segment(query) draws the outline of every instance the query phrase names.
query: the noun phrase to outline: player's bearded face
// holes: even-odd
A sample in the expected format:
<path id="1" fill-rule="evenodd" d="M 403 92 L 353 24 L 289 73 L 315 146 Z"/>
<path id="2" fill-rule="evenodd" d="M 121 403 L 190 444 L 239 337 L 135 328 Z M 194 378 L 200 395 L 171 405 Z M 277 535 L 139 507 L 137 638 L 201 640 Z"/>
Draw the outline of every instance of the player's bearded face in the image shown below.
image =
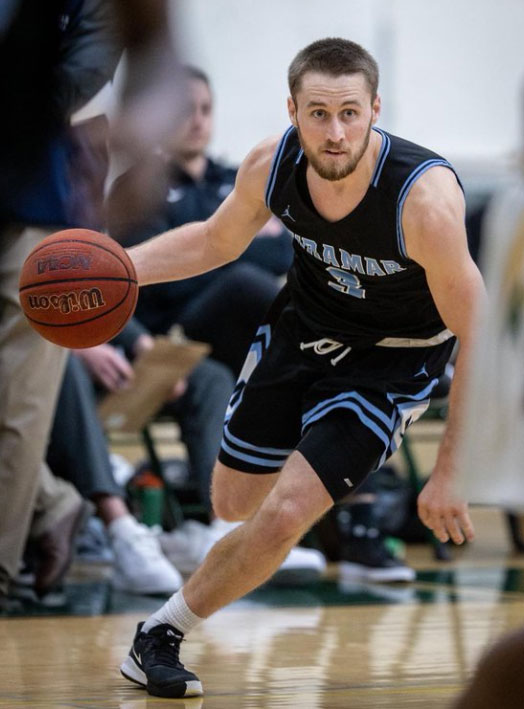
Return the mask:
<path id="1" fill-rule="evenodd" d="M 372 96 L 365 75 L 360 72 L 333 76 L 327 73 L 307 70 L 302 76 L 294 96 L 288 98 L 288 109 L 291 120 L 297 128 L 302 148 L 311 166 L 321 178 L 331 181 L 341 181 L 356 170 L 370 143 L 371 129 L 380 112 L 380 100 L 378 95 Z"/>
<path id="2" fill-rule="evenodd" d="M 327 139 L 318 147 L 314 147 L 306 142 L 298 124 L 297 129 L 304 153 L 309 163 L 321 178 L 331 181 L 338 181 L 353 173 L 365 152 L 369 143 L 372 125 L 372 120 L 370 120 L 364 135 L 358 145 L 353 142 L 349 144 L 344 138 L 336 142 Z"/>

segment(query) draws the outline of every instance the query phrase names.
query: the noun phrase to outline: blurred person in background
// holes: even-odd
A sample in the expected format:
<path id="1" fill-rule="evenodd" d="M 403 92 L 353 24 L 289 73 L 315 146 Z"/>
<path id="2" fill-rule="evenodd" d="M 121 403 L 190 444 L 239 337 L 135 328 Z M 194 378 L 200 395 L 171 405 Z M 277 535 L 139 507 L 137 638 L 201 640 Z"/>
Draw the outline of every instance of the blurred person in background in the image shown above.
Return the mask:
<path id="1" fill-rule="evenodd" d="M 124 45 L 127 49 L 128 69 L 114 124 L 120 150 L 133 160 L 170 131 L 183 103 L 180 92 L 179 65 L 171 35 L 167 0 L 48 0 L 8 0 L 0 5 L 0 61 L 5 69 L 0 76 L 0 94 L 7 110 L 3 112 L 0 127 L 0 514 L 0 605 L 7 605 L 10 582 L 17 573 L 29 530 L 39 564 L 34 584 L 41 594 L 54 587 L 64 575 L 71 559 L 74 537 L 88 510 L 73 487 L 53 477 L 43 462 L 45 446 L 66 353 L 38 336 L 23 317 L 17 297 L 18 272 L 29 251 L 46 235 L 65 227 L 100 227 L 100 196 L 104 178 L 94 157 L 105 160 L 108 122 L 100 120 L 70 129 L 71 118 L 112 78 Z M 131 193 L 147 194 L 144 182 L 128 186 Z M 89 155 L 84 154 L 84 139 L 89 142 Z"/>
<path id="2" fill-rule="evenodd" d="M 0 604 L 6 604 L 11 583 L 18 573 L 24 548 L 29 536 L 37 558 L 35 588 L 41 595 L 59 584 L 71 560 L 74 538 L 88 511 L 87 506 L 72 486 L 53 477 L 44 462 L 45 449 L 67 352 L 40 337 L 29 325 L 22 312 L 18 298 L 18 275 L 25 258 L 44 236 L 61 228 L 85 225 L 85 212 L 76 211 L 74 172 L 81 167 L 80 146 L 70 131 L 70 116 L 91 98 L 113 75 L 120 53 L 113 31 L 111 14 L 102 0 L 50 1 L 22 0 L 10 8 L 9 20 L 2 23 L 4 31 L 0 48 L 0 61 L 4 69 L 0 78 L 0 94 L 5 106 L 0 134 Z"/>
<path id="3" fill-rule="evenodd" d="M 183 70 L 189 106 L 188 114 L 180 127 L 175 126 L 170 138 L 148 156 L 149 167 L 144 167 L 144 161 L 132 167 L 115 181 L 110 192 L 107 205 L 109 233 L 126 246 L 134 245 L 160 232 L 190 222 L 205 219 L 213 213 L 233 189 L 237 170 L 211 158 L 207 153 L 213 130 L 213 96 L 208 76 L 198 68 L 185 66 Z M 180 324 L 189 338 L 212 344 L 212 357 L 229 366 L 235 376 L 239 374 L 245 355 L 259 323 L 279 289 L 279 280 L 290 266 L 292 255 L 291 237 L 287 229 L 273 216 L 267 223 L 239 261 L 212 272 L 180 281 L 153 285 L 140 291 L 136 316 L 154 334 L 165 334 L 175 322 Z M 129 201 L 128 185 L 136 182 L 136 175 L 144 171 L 159 174 L 163 169 L 165 176 L 150 192 L 150 207 L 145 209 Z"/>

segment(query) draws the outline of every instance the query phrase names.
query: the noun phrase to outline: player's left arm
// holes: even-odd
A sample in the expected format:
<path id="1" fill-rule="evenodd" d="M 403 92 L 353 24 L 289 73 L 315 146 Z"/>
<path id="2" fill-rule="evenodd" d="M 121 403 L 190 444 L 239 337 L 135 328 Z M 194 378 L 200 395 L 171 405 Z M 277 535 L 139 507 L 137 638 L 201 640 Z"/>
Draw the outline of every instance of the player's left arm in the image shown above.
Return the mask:
<path id="1" fill-rule="evenodd" d="M 425 269 L 428 284 L 436 306 L 446 326 L 459 338 L 459 349 L 450 393 L 448 419 L 439 450 L 435 467 L 418 500 L 418 511 L 421 519 L 443 543 L 450 538 L 456 543 L 473 539 L 474 533 L 466 501 L 459 499 L 454 492 L 454 482 L 457 470 L 457 453 L 465 423 L 463 417 L 465 391 L 476 320 L 485 293 L 481 275 L 469 253 L 464 222 L 465 207 L 463 194 L 452 171 L 444 167 L 436 167 L 427 171 L 413 186 L 405 203 L 402 220 L 407 255 Z"/>

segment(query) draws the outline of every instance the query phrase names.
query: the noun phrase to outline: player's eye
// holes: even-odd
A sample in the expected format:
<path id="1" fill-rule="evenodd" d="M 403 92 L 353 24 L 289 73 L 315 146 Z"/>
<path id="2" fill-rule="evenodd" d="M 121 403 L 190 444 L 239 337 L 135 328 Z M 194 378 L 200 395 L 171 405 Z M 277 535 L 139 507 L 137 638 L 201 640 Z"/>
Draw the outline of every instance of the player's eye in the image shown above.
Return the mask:
<path id="1" fill-rule="evenodd" d="M 326 113 L 323 109 L 317 109 L 313 111 L 312 114 L 314 118 L 320 119 L 325 117 Z"/>

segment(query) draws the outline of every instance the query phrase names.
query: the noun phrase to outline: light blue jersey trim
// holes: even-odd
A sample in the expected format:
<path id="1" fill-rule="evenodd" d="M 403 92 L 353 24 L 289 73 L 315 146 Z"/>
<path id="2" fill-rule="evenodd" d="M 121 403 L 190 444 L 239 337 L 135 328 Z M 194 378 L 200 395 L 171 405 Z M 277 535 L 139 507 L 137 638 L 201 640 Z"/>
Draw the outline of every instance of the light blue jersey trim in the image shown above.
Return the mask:
<path id="1" fill-rule="evenodd" d="M 265 203 L 269 209 L 271 196 L 273 191 L 279 164 L 288 138 L 295 129 L 294 126 L 290 126 L 282 137 L 274 153 L 267 181 L 265 195 Z"/>
<path id="2" fill-rule="evenodd" d="M 223 450 L 233 457 L 246 462 L 267 467 L 280 468 L 284 464 L 286 459 L 279 461 L 272 460 L 244 454 L 232 448 L 223 440 L 221 446 Z"/>
<path id="3" fill-rule="evenodd" d="M 434 388 L 438 382 L 438 378 L 433 378 L 425 388 L 416 394 L 404 394 L 388 393 L 387 397 L 390 402 L 395 404 L 395 400 L 400 398 L 409 400 L 418 401 L 425 398 L 429 396 Z"/>
<path id="4" fill-rule="evenodd" d="M 430 401 L 430 394 L 438 382 L 438 378 L 434 378 L 421 390 L 415 394 L 388 393 L 387 398 L 394 407 L 393 415 L 389 417 L 382 411 L 356 392 L 343 393 L 319 403 L 302 416 L 302 430 L 314 422 L 319 420 L 334 410 L 342 408 L 353 411 L 364 425 L 375 434 L 384 445 L 384 452 L 377 467 L 381 466 L 390 455 L 398 449 L 397 438 L 401 441 L 406 429 L 410 411 L 418 410 L 422 415 L 421 407 L 428 408 Z M 371 416 L 378 420 L 372 420 Z"/>
<path id="5" fill-rule="evenodd" d="M 383 423 L 390 432 L 393 429 L 394 417 L 389 418 L 379 409 L 356 392 L 346 392 L 338 395 L 330 399 L 323 401 L 316 405 L 310 410 L 303 415 L 302 420 L 303 425 L 307 425 L 311 417 L 326 407 L 330 407 L 330 411 L 338 404 L 349 399 L 355 400 L 365 408 L 369 414 L 373 415 Z"/>
<path id="6" fill-rule="evenodd" d="M 373 129 L 382 136 L 382 143 L 370 184 L 374 187 L 376 187 L 380 178 L 383 167 L 391 146 L 391 141 L 389 137 L 385 132 L 375 126 Z"/>
<path id="7" fill-rule="evenodd" d="M 285 458 L 289 456 L 293 451 L 293 449 L 281 449 L 277 448 L 256 446 L 248 443 L 234 436 L 229 430 L 227 426 L 224 429 L 224 437 L 241 448 L 263 454 L 278 455 Z"/>
<path id="8" fill-rule="evenodd" d="M 245 386 L 254 370 L 261 360 L 264 353 L 270 345 L 271 337 L 271 327 L 268 323 L 259 327 L 257 331 L 239 376 L 234 390 L 230 398 L 224 419 L 226 424 L 229 422 L 235 411 L 242 402 Z M 250 358 L 254 352 L 255 358 L 254 364 Z"/>
<path id="9" fill-rule="evenodd" d="M 402 441 L 408 426 L 406 423 L 407 419 L 399 416 L 399 420 L 394 430 L 389 451 L 387 451 L 387 457 L 396 452 L 398 448 L 397 441 L 399 430 L 401 437 L 399 443 Z M 407 402 L 399 406 L 399 410 L 410 412 L 412 410 L 418 409 L 420 413 L 417 419 L 425 413 L 430 403 L 430 399 L 426 399 L 413 403 L 414 402 L 409 403 Z M 420 406 L 424 406 L 424 410 L 420 411 Z"/>
<path id="10" fill-rule="evenodd" d="M 310 417 L 308 421 L 304 423 L 304 427 L 322 418 L 331 411 L 338 408 L 343 408 L 351 410 L 356 413 L 360 421 L 376 435 L 384 444 L 387 449 L 390 443 L 390 435 L 385 433 L 379 426 L 366 415 L 358 405 L 349 401 L 341 401 L 333 404 L 325 408 L 314 416 Z"/>
<path id="11" fill-rule="evenodd" d="M 417 419 L 426 411 L 430 403 L 430 395 L 432 391 L 438 383 L 438 378 L 434 378 L 425 388 L 416 394 L 411 395 L 407 394 L 403 394 L 387 393 L 388 400 L 395 405 L 397 412 L 397 418 L 389 449 L 386 451 L 380 464 L 398 449 L 397 441 L 399 431 L 401 437 L 399 443 L 402 441 L 407 427 L 406 422 L 408 418 L 404 415 L 400 415 L 400 412 L 404 413 L 417 409 L 419 410 L 419 415 Z M 398 399 L 406 400 L 399 403 Z M 425 407 L 423 411 L 420 410 L 421 406 Z"/>
<path id="12" fill-rule="evenodd" d="M 409 175 L 400 192 L 397 204 L 397 243 L 399 251 L 404 259 L 409 260 L 406 249 L 404 236 L 402 226 L 402 211 L 404 203 L 414 182 L 428 170 L 433 167 L 438 166 L 443 166 L 450 169 L 456 174 L 453 168 L 449 162 L 443 159 L 438 159 L 434 158 L 426 161 L 417 166 L 413 172 Z"/>
<path id="13" fill-rule="evenodd" d="M 260 336 L 264 336 L 264 349 L 267 349 L 269 347 L 271 339 L 271 328 L 269 324 L 266 324 L 259 327 L 256 333 L 256 337 Z"/>

